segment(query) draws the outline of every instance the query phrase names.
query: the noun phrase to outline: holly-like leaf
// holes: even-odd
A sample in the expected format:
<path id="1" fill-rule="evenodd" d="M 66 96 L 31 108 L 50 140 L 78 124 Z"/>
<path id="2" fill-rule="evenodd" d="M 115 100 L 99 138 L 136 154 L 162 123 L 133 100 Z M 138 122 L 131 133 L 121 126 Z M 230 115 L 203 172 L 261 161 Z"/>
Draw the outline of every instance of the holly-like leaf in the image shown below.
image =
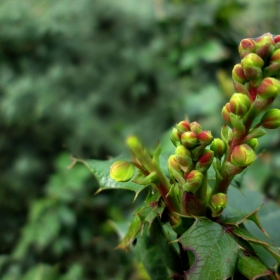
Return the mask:
<path id="1" fill-rule="evenodd" d="M 155 219 L 152 224 L 150 228 L 145 227 L 142 234 L 139 238 L 134 250 L 136 251 L 144 265 L 151 279 L 155 280 L 170 279 L 169 270 L 176 273 L 181 274 L 183 272 L 181 260 L 178 253 L 174 247 L 170 240 L 165 233 L 159 220 L 160 219 Z"/>
<path id="2" fill-rule="evenodd" d="M 114 162 L 122 160 L 126 161 L 131 159 L 127 156 L 120 155 L 122 156 L 116 157 L 116 158 L 104 161 L 100 160 L 85 160 L 81 159 L 73 158 L 73 164 L 77 163 L 75 162 L 80 162 L 86 165 L 90 170 L 98 181 L 100 186 L 96 193 L 98 193 L 102 191 L 102 190 L 115 189 L 124 189 L 136 192 L 134 200 L 136 199 L 138 195 L 147 185 L 141 185 L 135 184 L 133 181 L 133 177 L 130 181 L 126 182 L 117 182 L 110 177 L 110 167 Z"/>
<path id="3" fill-rule="evenodd" d="M 242 249 L 241 248 L 238 254 L 238 258 L 236 266 L 237 270 L 246 277 L 253 280 L 263 276 L 273 275 L 276 273 L 270 269 L 255 255 L 249 252 Z"/>
<path id="4" fill-rule="evenodd" d="M 204 220 L 196 220 L 189 230 L 184 233 L 178 240 L 181 243 L 184 250 L 190 250 L 195 258 L 191 269 L 186 272 L 186 279 L 192 280 L 217 279 L 226 279 L 233 276 L 238 254 L 238 249 L 239 247 L 235 241 L 227 231 L 225 231 L 221 225 L 206 219 Z"/>

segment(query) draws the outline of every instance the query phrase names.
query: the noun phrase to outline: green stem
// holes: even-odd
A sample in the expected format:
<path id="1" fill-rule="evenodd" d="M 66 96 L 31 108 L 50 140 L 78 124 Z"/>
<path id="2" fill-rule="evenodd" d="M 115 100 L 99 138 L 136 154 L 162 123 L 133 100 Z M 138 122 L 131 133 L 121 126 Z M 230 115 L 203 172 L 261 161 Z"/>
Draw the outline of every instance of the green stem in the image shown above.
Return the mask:
<path id="1" fill-rule="evenodd" d="M 157 190 L 158 190 L 165 201 L 170 211 L 180 213 L 180 208 L 179 203 L 176 196 L 173 194 L 168 192 L 171 188 L 171 187 L 168 180 L 163 173 L 160 168 L 160 167 L 155 164 L 152 159 L 148 153 L 141 144 L 139 140 L 135 137 L 131 137 L 127 140 L 127 144 L 129 148 L 133 154 L 140 162 L 146 170 L 150 173 L 155 172 L 157 176 L 159 183 L 157 184 L 153 184 Z"/>
<path id="2" fill-rule="evenodd" d="M 206 208 L 206 199 L 208 183 L 208 172 L 206 171 L 204 175 L 204 176 L 202 184 L 198 190 L 197 189 L 196 195 L 201 201 L 202 202 L 203 212 L 205 212 Z"/>

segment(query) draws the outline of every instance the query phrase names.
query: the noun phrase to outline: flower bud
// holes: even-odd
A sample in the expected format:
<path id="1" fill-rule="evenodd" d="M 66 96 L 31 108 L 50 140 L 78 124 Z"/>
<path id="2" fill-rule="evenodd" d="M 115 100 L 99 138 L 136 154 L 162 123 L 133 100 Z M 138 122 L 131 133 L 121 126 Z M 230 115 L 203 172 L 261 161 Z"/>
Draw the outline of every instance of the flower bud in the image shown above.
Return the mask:
<path id="1" fill-rule="evenodd" d="M 192 192 L 194 193 L 201 185 L 203 181 L 204 176 L 200 171 L 196 170 L 192 170 L 187 176 L 186 178 L 186 182 L 182 187 L 184 191 Z"/>
<path id="2" fill-rule="evenodd" d="M 222 116 L 225 121 L 228 125 L 231 125 L 230 112 L 231 114 L 230 103 L 226 103 L 226 104 L 222 109 Z"/>
<path id="3" fill-rule="evenodd" d="M 231 98 L 230 101 L 230 111 L 234 114 L 243 117 L 248 111 L 251 105 L 251 102 L 248 96 L 244 94 L 240 93 L 234 93 Z"/>
<path id="4" fill-rule="evenodd" d="M 134 164 L 130 162 L 124 161 L 118 161 L 111 165 L 110 170 L 110 177 L 113 179 L 118 182 L 125 182 L 129 180 L 133 177 L 135 170 Z"/>
<path id="5" fill-rule="evenodd" d="M 231 157 L 231 163 L 239 167 L 245 167 L 250 165 L 255 161 L 256 157 L 256 155 L 254 151 L 249 145 L 245 144 L 241 144 L 241 145 L 235 147 L 232 152 Z"/>
<path id="6" fill-rule="evenodd" d="M 236 64 L 233 69 L 232 72 L 232 79 L 237 82 L 243 84 L 247 81 L 247 79 L 245 75 L 242 67 L 241 64 Z"/>
<path id="7" fill-rule="evenodd" d="M 195 169 L 201 171 L 201 172 L 205 172 L 211 165 L 213 161 L 214 153 L 212 150 L 205 150 L 201 157 L 199 159 L 195 166 Z"/>
<path id="8" fill-rule="evenodd" d="M 213 195 L 211 199 L 212 212 L 212 216 L 215 217 L 219 216 L 222 212 L 225 207 L 226 207 L 228 199 L 227 195 L 223 193 L 218 193 L 214 195 Z"/>
<path id="9" fill-rule="evenodd" d="M 253 138 L 246 143 L 255 151 L 257 149 L 258 145 L 258 139 L 257 138 Z"/>
<path id="10" fill-rule="evenodd" d="M 192 164 L 191 152 L 184 146 L 182 145 L 178 145 L 175 151 L 175 155 L 178 163 L 182 166 L 188 166 Z"/>
<path id="11" fill-rule="evenodd" d="M 263 79 L 263 80 L 257 89 L 258 96 L 259 96 L 262 98 L 266 99 L 274 97 L 278 97 L 277 96 L 280 92 L 280 81 L 274 78 L 269 78 L 271 77 Z"/>
<path id="12" fill-rule="evenodd" d="M 201 132 L 197 135 L 198 143 L 202 145 L 206 146 L 212 143 L 213 139 L 214 139 L 210 131 L 203 131 Z"/>
<path id="13" fill-rule="evenodd" d="M 261 120 L 261 124 L 264 128 L 271 129 L 275 129 L 280 127 L 280 110 L 278 109 L 270 109 L 266 111 L 266 112 L 263 116 Z"/>
<path id="14" fill-rule="evenodd" d="M 226 146 L 225 142 L 221 139 L 219 138 L 215 138 L 212 143 L 210 147 L 210 149 L 214 152 L 214 156 L 219 159 L 221 159 L 224 154 L 226 150 Z"/>
<path id="15" fill-rule="evenodd" d="M 266 58 L 271 55 L 274 50 L 275 41 L 274 40 L 272 34 L 268 33 L 265 34 L 261 36 L 262 37 L 257 38 L 256 43 L 256 51 L 255 49 L 256 54 L 265 59 Z"/>
<path id="16" fill-rule="evenodd" d="M 180 135 L 185 132 L 191 131 L 190 130 L 190 125 L 188 121 L 182 121 L 178 123 L 176 127 L 179 134 Z"/>
<path id="17" fill-rule="evenodd" d="M 190 125 L 190 130 L 195 133 L 198 134 L 202 131 L 202 127 L 196 122 L 192 122 Z"/>
<path id="18" fill-rule="evenodd" d="M 272 77 L 272 76 L 279 79 L 280 77 L 280 63 L 275 62 L 274 64 L 274 62 L 272 63 L 268 66 L 265 68 L 264 69 L 264 76 L 267 77 Z"/>
<path id="19" fill-rule="evenodd" d="M 240 43 L 238 49 L 239 53 L 241 57 L 242 58 L 249 54 L 254 52 L 255 50 L 255 41 L 253 39 L 249 38 L 247 39 L 243 39 Z"/>
<path id="20" fill-rule="evenodd" d="M 181 142 L 185 147 L 190 149 L 194 148 L 197 144 L 197 136 L 194 132 L 188 131 L 186 132 L 184 132 L 181 136 Z"/>
<path id="21" fill-rule="evenodd" d="M 178 146 L 176 145 L 180 144 L 180 137 L 178 132 L 176 128 L 173 128 L 170 136 L 170 139 L 174 145 L 174 146 Z"/>
<path id="22" fill-rule="evenodd" d="M 276 35 L 275 37 L 274 35 L 274 40 L 275 44 L 279 43 L 280 41 L 280 35 Z"/>
<path id="23" fill-rule="evenodd" d="M 272 54 L 270 59 L 270 63 L 280 63 L 280 49 L 276 49 L 278 50 L 275 50 Z"/>
<path id="24" fill-rule="evenodd" d="M 181 172 L 182 171 L 180 166 L 175 155 L 171 155 L 168 160 L 168 168 L 169 170 L 173 170 L 173 169 L 177 171 L 177 172 Z"/>

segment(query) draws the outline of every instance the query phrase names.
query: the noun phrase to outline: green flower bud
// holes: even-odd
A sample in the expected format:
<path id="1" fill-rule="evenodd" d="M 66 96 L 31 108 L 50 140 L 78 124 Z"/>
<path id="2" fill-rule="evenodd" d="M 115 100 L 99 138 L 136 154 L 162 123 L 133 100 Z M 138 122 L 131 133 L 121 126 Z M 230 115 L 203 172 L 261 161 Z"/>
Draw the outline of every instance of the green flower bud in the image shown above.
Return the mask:
<path id="1" fill-rule="evenodd" d="M 119 182 L 124 182 L 128 181 L 133 177 L 135 170 L 134 164 L 130 162 L 124 161 L 118 161 L 111 165 L 110 170 L 110 177 L 116 181 Z"/>
<path id="2" fill-rule="evenodd" d="M 241 64 L 236 64 L 233 69 L 232 72 L 232 79 L 237 82 L 243 84 L 247 81 L 247 79 L 245 75 Z"/>
<path id="3" fill-rule="evenodd" d="M 275 98 L 280 92 L 280 81 L 274 78 L 269 78 L 271 77 L 263 79 L 263 80 L 257 89 L 258 96 L 265 99 L 272 98 L 272 97 Z"/>
<path id="4" fill-rule="evenodd" d="M 179 134 L 180 135 L 185 132 L 191 131 L 190 130 L 190 125 L 188 121 L 182 121 L 178 123 L 176 127 Z"/>
<path id="5" fill-rule="evenodd" d="M 265 59 L 266 58 L 271 55 L 274 50 L 275 41 L 274 40 L 272 34 L 268 33 L 265 34 L 260 37 L 256 39 L 256 54 Z"/>
<path id="6" fill-rule="evenodd" d="M 219 159 L 221 159 L 224 154 L 226 150 L 226 146 L 225 142 L 221 139 L 219 138 L 215 138 L 212 143 L 210 147 L 210 149 L 214 152 L 214 156 Z"/>
<path id="7" fill-rule="evenodd" d="M 211 199 L 212 212 L 212 216 L 214 217 L 218 217 L 222 212 L 225 207 L 226 207 L 228 199 L 227 195 L 223 193 L 218 193 L 214 195 L 213 195 Z"/>
<path id="8" fill-rule="evenodd" d="M 267 77 L 272 77 L 272 76 L 278 79 L 280 78 L 280 63 L 271 63 L 268 67 L 264 68 L 264 76 Z"/>
<path id="9" fill-rule="evenodd" d="M 208 170 L 211 165 L 213 161 L 214 156 L 214 152 L 211 150 L 205 150 L 201 157 L 199 159 L 195 166 L 195 169 L 200 171 L 202 172 L 206 172 L 204 171 Z"/>
<path id="10" fill-rule="evenodd" d="M 272 54 L 270 58 L 270 62 L 273 63 L 280 63 L 280 49 L 276 49 L 278 50 L 275 50 Z"/>
<path id="11" fill-rule="evenodd" d="M 182 171 L 180 166 L 175 155 L 171 155 L 168 160 L 168 168 L 169 170 L 173 170 L 173 169 L 177 171 L 177 172 L 181 172 Z"/>
<path id="12" fill-rule="evenodd" d="M 186 178 L 186 182 L 182 187 L 184 191 L 192 192 L 194 193 L 201 185 L 203 181 L 204 176 L 200 171 L 196 170 L 192 170 L 187 176 Z"/>
<path id="13" fill-rule="evenodd" d="M 240 43 L 238 49 L 241 59 L 242 58 L 249 54 L 254 52 L 255 50 L 255 41 L 253 39 L 249 38 L 247 39 L 243 39 Z"/>
<path id="14" fill-rule="evenodd" d="M 261 120 L 261 124 L 264 128 L 271 129 L 275 129 L 280 127 L 280 110 L 278 109 L 270 109 L 266 111 L 266 112 L 263 116 Z"/>
<path id="15" fill-rule="evenodd" d="M 198 134 L 202 131 L 202 127 L 196 122 L 192 122 L 190 125 L 190 127 L 191 131 L 197 134 Z"/>
<path id="16" fill-rule="evenodd" d="M 250 84 L 248 82 L 244 84 L 244 85 L 235 81 L 233 81 L 233 85 L 235 90 L 237 91 L 235 92 L 246 94 L 244 95 L 250 96 L 249 90 Z"/>
<path id="17" fill-rule="evenodd" d="M 228 125 L 231 125 L 231 120 L 230 115 L 231 111 L 230 107 L 230 103 L 227 103 L 222 109 L 222 116 L 225 121 Z"/>
<path id="18" fill-rule="evenodd" d="M 231 157 L 231 163 L 239 167 L 245 167 L 250 165 L 255 161 L 256 157 L 256 155 L 254 151 L 249 145 L 245 144 L 241 144 L 241 145 L 235 147 L 232 152 Z"/>
<path id="19" fill-rule="evenodd" d="M 258 139 L 257 138 L 253 138 L 246 143 L 255 151 L 257 149 L 258 145 Z"/>
<path id="20" fill-rule="evenodd" d="M 254 53 L 251 53 L 246 56 L 241 60 L 241 64 L 245 75 L 248 80 L 250 80 L 251 84 L 255 87 L 259 85 L 262 79 L 262 75 L 263 75 L 261 67 L 262 68 L 264 64 L 264 63 L 263 59 L 261 57 Z"/>
<path id="21" fill-rule="evenodd" d="M 170 136 L 170 139 L 174 145 L 174 146 L 178 146 L 176 145 L 180 144 L 180 137 L 178 132 L 176 128 L 173 128 Z"/>
<path id="22" fill-rule="evenodd" d="M 211 144 L 214 138 L 213 137 L 210 131 L 204 131 L 200 132 L 197 136 L 198 142 L 200 145 L 208 146 L 207 145 Z"/>
<path id="23" fill-rule="evenodd" d="M 182 166 L 188 166 L 192 164 L 191 152 L 184 146 L 182 145 L 178 145 L 175 151 L 175 155 L 178 163 Z"/>
<path id="24" fill-rule="evenodd" d="M 181 136 L 181 143 L 187 148 L 191 149 L 195 147 L 196 145 L 197 147 L 197 136 L 194 132 L 188 131 L 186 132 L 184 132 Z"/>
<path id="25" fill-rule="evenodd" d="M 248 96 L 244 94 L 240 93 L 234 93 L 231 98 L 230 101 L 230 111 L 234 114 L 243 117 L 248 111 L 251 105 L 251 102 Z"/>

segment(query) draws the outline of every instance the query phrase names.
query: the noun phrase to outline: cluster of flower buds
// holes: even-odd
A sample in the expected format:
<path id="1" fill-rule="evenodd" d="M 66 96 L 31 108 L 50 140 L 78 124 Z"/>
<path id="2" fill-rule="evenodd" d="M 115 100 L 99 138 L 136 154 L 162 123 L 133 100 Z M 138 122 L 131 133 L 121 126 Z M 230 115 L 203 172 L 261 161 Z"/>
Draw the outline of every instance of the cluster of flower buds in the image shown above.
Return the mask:
<path id="1" fill-rule="evenodd" d="M 168 166 L 171 180 L 177 182 L 184 192 L 185 191 L 195 193 L 202 184 L 205 173 L 211 165 L 213 160 L 214 155 L 214 151 L 205 148 L 211 144 L 214 139 L 210 131 L 203 131 L 200 125 L 196 122 L 189 123 L 188 121 L 182 121 L 177 124 L 176 128 L 173 129 L 170 137 L 172 142 L 176 147 L 174 155 L 171 155 L 168 161 Z"/>

